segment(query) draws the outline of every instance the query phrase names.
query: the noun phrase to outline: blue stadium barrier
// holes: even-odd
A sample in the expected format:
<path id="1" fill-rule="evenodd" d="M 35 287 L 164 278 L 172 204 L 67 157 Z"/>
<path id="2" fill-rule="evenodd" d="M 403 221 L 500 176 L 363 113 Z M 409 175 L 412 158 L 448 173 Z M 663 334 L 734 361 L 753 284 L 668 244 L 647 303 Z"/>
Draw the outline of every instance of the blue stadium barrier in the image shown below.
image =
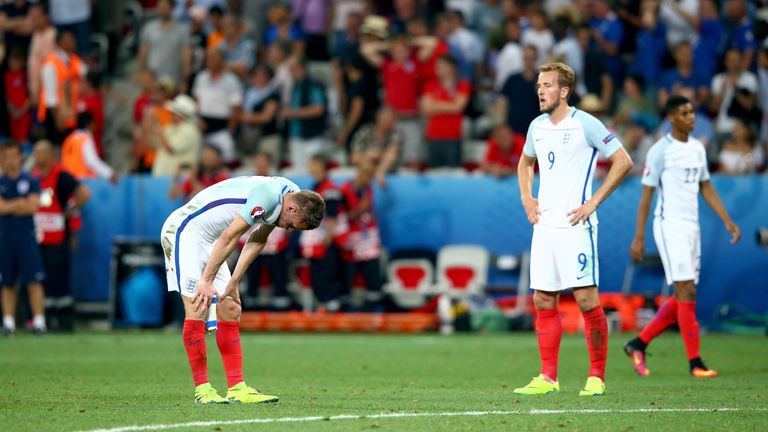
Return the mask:
<path id="1" fill-rule="evenodd" d="M 516 254 L 529 250 L 532 231 L 520 203 L 516 178 L 501 180 L 485 177 L 465 177 L 402 176 L 389 179 L 387 188 L 376 190 L 376 204 L 384 243 L 390 251 L 416 247 L 439 248 L 447 244 L 466 243 L 483 245 L 493 254 Z M 713 181 L 731 215 L 742 230 L 743 240 L 737 245 L 729 245 L 729 235 L 712 211 L 701 201 L 702 265 L 698 307 L 703 323 L 709 322 L 721 304 L 740 304 L 757 313 L 768 312 L 768 250 L 755 245 L 754 234 L 758 227 L 768 225 L 768 176 L 727 177 L 716 176 Z M 167 199 L 171 178 L 123 177 L 117 185 L 98 180 L 87 182 L 93 193 L 92 201 L 83 209 L 84 228 L 80 236 L 80 247 L 73 260 L 73 285 L 76 299 L 83 301 L 107 301 L 109 296 L 109 269 L 112 240 L 118 236 L 158 237 L 163 221 L 181 202 Z M 600 289 L 606 292 L 620 292 L 626 265 L 629 261 L 629 246 L 632 238 L 641 188 L 638 177 L 624 182 L 599 209 Z M 661 282 L 658 278 L 637 276 L 633 289 L 637 291 L 658 291 Z M 649 251 L 656 250 L 649 225 L 646 242 Z M 296 178 L 296 182 L 304 188 L 310 184 L 309 178 Z M 490 285 L 507 283 L 491 278 Z"/>

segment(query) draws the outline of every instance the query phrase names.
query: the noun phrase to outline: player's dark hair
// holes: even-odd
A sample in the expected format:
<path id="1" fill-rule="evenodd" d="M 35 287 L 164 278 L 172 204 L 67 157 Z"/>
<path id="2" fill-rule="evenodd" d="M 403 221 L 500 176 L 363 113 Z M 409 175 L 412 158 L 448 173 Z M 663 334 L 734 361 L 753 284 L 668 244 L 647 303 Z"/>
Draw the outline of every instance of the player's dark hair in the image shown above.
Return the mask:
<path id="1" fill-rule="evenodd" d="M 92 124 L 94 120 L 92 114 L 86 111 L 87 112 L 82 112 L 78 114 L 77 119 L 77 128 L 80 129 L 86 129 Z"/>
<path id="2" fill-rule="evenodd" d="M 691 102 L 685 97 L 680 95 L 671 95 L 667 100 L 665 107 L 665 112 L 668 114 L 672 114 L 677 111 L 680 107 Z"/>
<path id="3" fill-rule="evenodd" d="M 302 190 L 294 194 L 294 200 L 303 213 L 307 226 L 306 230 L 311 230 L 317 228 L 320 224 L 326 211 L 326 207 L 325 202 L 319 194 L 313 191 L 307 190 Z"/>

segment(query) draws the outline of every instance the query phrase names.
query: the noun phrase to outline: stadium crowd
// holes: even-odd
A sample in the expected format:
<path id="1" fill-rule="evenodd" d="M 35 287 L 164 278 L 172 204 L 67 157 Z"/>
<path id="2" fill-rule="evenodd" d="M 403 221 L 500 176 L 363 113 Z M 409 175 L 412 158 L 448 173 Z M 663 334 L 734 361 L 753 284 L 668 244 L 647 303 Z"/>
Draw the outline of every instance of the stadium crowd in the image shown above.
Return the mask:
<path id="1" fill-rule="evenodd" d="M 3 34 L 0 136 L 25 155 L 32 155 L 32 146 L 56 159 L 55 172 L 69 173 L 73 183 L 59 193 L 60 209 L 71 220 L 87 199 L 77 180 L 95 176 L 117 181 L 118 172 L 106 163 L 123 153 L 118 140 L 103 141 L 106 128 L 114 127 L 106 117 L 105 106 L 114 95 L 108 83 L 131 79 L 140 90 L 133 101 L 131 160 L 124 172 L 174 177 L 170 198 L 189 197 L 204 188 L 236 174 L 310 173 L 330 205 L 327 221 L 318 233 L 304 233 L 301 254 L 311 262 L 313 284 L 320 303 L 336 310 L 340 294 L 351 282 L 338 280 L 329 262 L 346 253 L 345 263 L 365 276 L 370 302 L 380 301 L 380 248 L 372 207 L 372 181 L 384 187 L 388 173 L 442 169 L 476 171 L 499 177 L 514 175 L 530 121 L 539 114 L 535 85 L 538 66 L 552 60 L 563 61 L 576 70 L 577 82 L 571 104 L 602 119 L 620 138 L 636 163 L 634 174 L 640 174 L 647 149 L 671 128 L 662 110 L 670 94 L 686 95 L 697 107 L 695 136 L 706 144 L 711 170 L 732 175 L 763 171 L 768 140 L 768 4 L 743 0 L 5 0 L 0 7 L 0 32 Z M 286 258 L 263 257 L 277 292 L 275 306 L 287 307 L 279 273 L 287 272 Z M 327 174 L 334 169 L 346 172 L 352 179 L 342 185 L 333 184 Z M 25 166 L 37 166 L 37 181 L 45 180 L 48 164 L 41 174 L 36 149 Z M 273 234 L 272 256 L 285 250 L 287 239 Z M 124 20 L 123 9 L 144 17 L 129 23 Z M 136 45 L 128 43 L 127 33 L 136 34 Z M 356 247 L 341 247 L 346 242 L 358 242 Z M 65 225 L 69 236 L 76 223 Z"/>

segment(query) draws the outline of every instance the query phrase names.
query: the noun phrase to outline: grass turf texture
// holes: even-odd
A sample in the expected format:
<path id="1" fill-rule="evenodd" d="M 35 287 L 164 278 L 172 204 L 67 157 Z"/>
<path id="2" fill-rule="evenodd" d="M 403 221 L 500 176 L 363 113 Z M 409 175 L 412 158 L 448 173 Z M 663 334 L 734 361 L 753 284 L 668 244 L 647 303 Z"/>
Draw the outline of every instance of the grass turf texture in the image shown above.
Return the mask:
<path id="1" fill-rule="evenodd" d="M 240 419 L 373 414 L 403 412 L 526 411 L 532 409 L 584 409 L 739 408 L 745 411 L 723 412 L 681 412 L 561 414 L 533 415 L 528 414 L 339 420 L 292 423 L 222 425 L 174 429 L 202 431 L 303 431 L 307 430 L 334 431 L 375 429 L 397 431 L 426 430 L 722 430 L 768 430 L 768 344 L 765 337 L 708 335 L 703 338 L 704 359 L 722 375 L 712 381 L 689 378 L 682 343 L 677 334 L 666 334 L 651 345 L 649 363 L 652 374 L 649 378 L 636 377 L 620 347 L 630 336 L 611 334 L 607 379 L 608 396 L 580 399 L 577 395 L 586 378 L 588 358 L 583 335 L 565 336 L 560 353 L 560 395 L 540 397 L 517 397 L 511 389 L 526 384 L 539 368 L 535 335 L 526 334 L 450 336 L 242 334 L 246 381 L 266 393 L 282 396 L 279 404 L 199 406 L 193 404 L 193 386 L 179 333 L 145 332 L 34 336 L 22 334 L 0 340 L 0 422 L 4 431 L 66 431 L 141 425 Z M 210 382 L 224 395 L 226 384 L 214 337 L 207 337 Z"/>

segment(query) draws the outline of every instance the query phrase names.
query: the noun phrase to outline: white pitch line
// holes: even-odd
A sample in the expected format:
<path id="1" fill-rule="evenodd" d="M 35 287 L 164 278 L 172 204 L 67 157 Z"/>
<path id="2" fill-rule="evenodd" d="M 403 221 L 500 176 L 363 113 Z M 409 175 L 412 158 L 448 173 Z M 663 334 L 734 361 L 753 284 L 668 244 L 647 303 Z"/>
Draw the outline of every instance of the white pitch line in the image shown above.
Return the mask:
<path id="1" fill-rule="evenodd" d="M 385 413 L 365 415 L 346 414 L 330 416 L 319 416 L 245 419 L 237 420 L 204 421 L 168 424 L 140 425 L 125 426 L 113 428 L 88 430 L 83 432 L 121 432 L 150 431 L 181 428 L 202 427 L 226 425 L 251 424 L 298 423 L 306 422 L 352 420 L 427 417 L 452 417 L 498 415 L 541 415 L 564 414 L 591 414 L 664 413 L 709 412 L 759 412 L 768 411 L 768 408 L 743 408 L 722 407 L 718 408 L 668 408 L 604 409 L 570 409 L 559 410 L 551 409 L 472 411 L 457 412 L 411 413 L 404 412 L 396 413 Z"/>

